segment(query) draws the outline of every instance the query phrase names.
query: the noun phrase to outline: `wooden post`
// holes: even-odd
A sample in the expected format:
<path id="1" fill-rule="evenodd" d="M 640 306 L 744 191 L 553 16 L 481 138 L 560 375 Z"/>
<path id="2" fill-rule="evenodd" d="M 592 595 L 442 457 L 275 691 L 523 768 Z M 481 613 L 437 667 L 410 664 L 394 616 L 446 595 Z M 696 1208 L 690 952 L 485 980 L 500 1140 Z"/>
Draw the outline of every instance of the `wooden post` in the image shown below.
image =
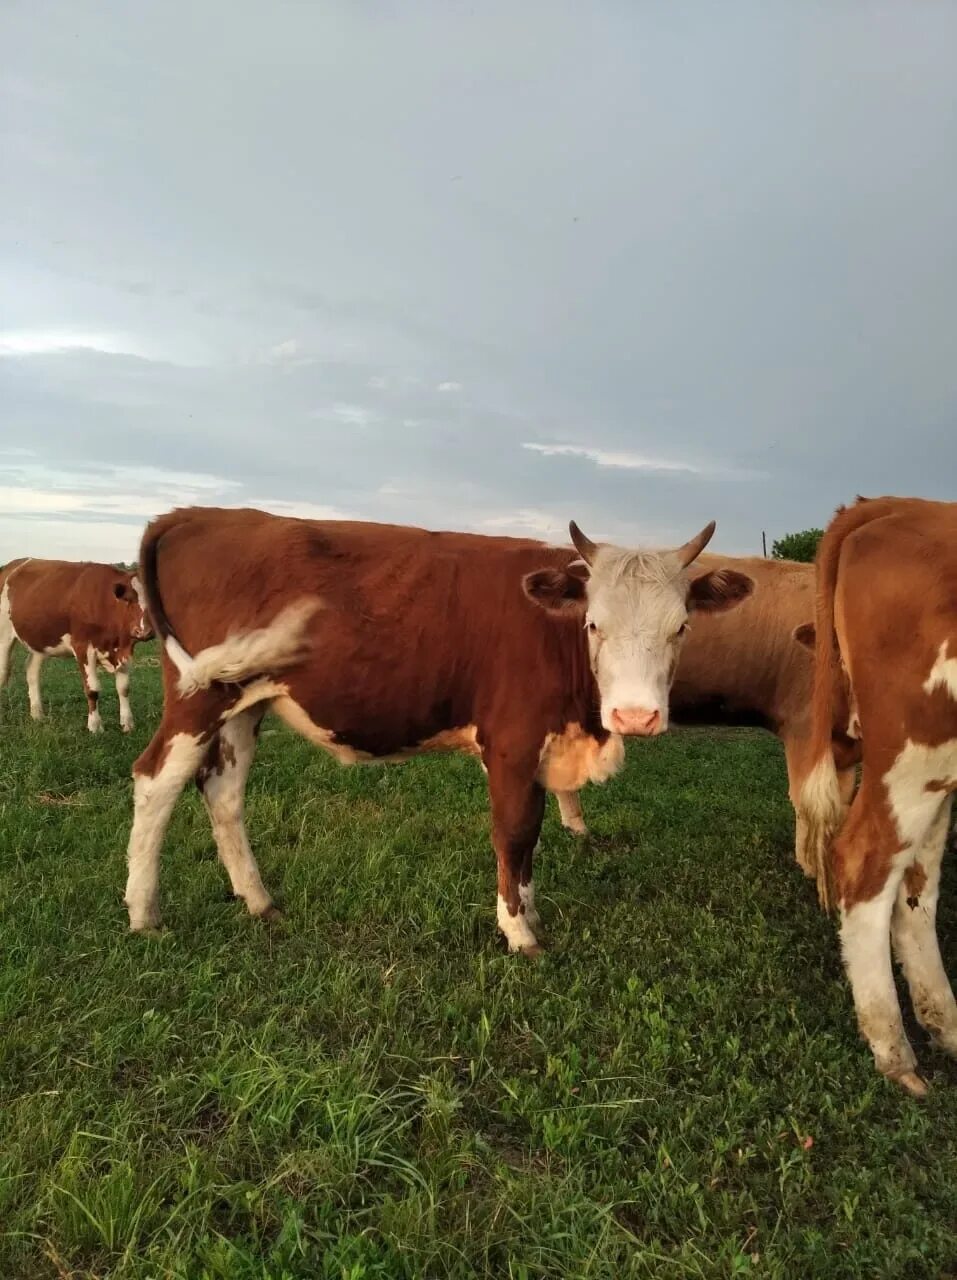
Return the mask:
<path id="1" fill-rule="evenodd" d="M 766 559 L 767 555 L 766 536 L 765 531 L 762 530 L 762 544 L 763 554 Z"/>

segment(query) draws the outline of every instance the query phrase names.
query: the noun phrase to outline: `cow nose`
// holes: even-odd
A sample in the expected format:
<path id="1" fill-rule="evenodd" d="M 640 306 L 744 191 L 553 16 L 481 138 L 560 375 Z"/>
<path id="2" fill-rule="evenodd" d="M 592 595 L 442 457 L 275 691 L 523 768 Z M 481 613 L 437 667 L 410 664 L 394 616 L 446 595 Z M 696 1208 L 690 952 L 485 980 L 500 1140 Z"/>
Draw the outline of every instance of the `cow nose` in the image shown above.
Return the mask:
<path id="1" fill-rule="evenodd" d="M 642 707 L 614 708 L 611 716 L 612 726 L 615 731 L 622 734 L 644 736 L 654 736 L 662 732 L 662 718 L 659 709 L 651 710 Z"/>

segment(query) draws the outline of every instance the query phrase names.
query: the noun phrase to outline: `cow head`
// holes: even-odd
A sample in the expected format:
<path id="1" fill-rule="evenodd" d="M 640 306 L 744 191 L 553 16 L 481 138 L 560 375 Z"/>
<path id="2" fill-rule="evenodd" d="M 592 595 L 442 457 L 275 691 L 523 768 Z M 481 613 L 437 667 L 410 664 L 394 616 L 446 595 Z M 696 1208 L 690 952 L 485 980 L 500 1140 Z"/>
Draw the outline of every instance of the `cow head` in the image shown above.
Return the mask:
<path id="1" fill-rule="evenodd" d="M 139 578 L 135 575 L 123 573 L 118 575 L 113 584 L 113 594 L 119 608 L 122 612 L 121 630 L 135 641 L 150 639 L 153 633 L 142 596 L 142 589 Z"/>
<path id="2" fill-rule="evenodd" d="M 754 580 L 739 572 L 725 568 L 694 577 L 687 570 L 709 541 L 715 529 L 714 521 L 679 549 L 661 552 L 629 550 L 592 542 L 571 522 L 571 538 L 582 559 L 559 569 L 547 569 L 527 575 L 523 583 L 527 595 L 545 609 L 580 616 L 586 630 L 591 667 L 599 689 L 602 725 L 611 732 L 653 736 L 667 728 L 669 694 L 683 640 L 689 628 L 689 617 L 694 611 L 719 612 L 733 608 L 753 592 Z"/>

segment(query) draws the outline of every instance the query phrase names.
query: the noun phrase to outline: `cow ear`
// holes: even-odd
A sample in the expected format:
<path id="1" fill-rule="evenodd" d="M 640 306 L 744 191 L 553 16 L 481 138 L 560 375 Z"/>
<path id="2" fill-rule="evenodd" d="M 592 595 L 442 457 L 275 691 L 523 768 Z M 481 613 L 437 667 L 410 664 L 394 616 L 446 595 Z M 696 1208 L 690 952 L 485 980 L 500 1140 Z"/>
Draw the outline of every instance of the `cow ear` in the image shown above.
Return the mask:
<path id="1" fill-rule="evenodd" d="M 689 589 L 688 603 L 690 608 L 703 612 L 717 613 L 732 609 L 753 593 L 754 581 L 746 575 L 735 570 L 725 568 L 707 573 L 692 580 Z"/>
<path id="2" fill-rule="evenodd" d="M 809 622 L 797 626 L 792 633 L 795 640 L 800 644 L 806 648 L 813 651 L 815 646 L 816 634 L 815 623 Z"/>
<path id="3" fill-rule="evenodd" d="M 542 608 L 553 612 L 570 614 L 583 612 L 586 598 L 586 581 L 568 568 L 547 568 L 526 575 L 523 579 L 523 588 L 527 596 Z"/>

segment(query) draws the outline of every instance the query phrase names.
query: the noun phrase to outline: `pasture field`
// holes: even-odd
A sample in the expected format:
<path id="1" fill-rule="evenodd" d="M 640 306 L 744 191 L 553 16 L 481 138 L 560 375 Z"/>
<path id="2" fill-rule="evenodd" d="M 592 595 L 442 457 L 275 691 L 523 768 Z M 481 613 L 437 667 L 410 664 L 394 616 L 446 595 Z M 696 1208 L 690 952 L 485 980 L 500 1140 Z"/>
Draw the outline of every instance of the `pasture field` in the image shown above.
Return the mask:
<path id="1" fill-rule="evenodd" d="M 582 797 L 594 838 L 585 846 L 562 831 L 551 802 L 535 870 L 548 954 L 538 962 L 507 956 L 494 926 L 495 881 L 481 771 L 464 758 L 429 758 L 398 767 L 344 770 L 268 719 L 249 787 L 248 824 L 265 879 L 287 916 L 265 927 L 230 900 L 196 791 L 176 809 L 162 871 L 167 933 L 156 940 L 130 937 L 121 900 L 131 803 L 130 764 L 151 736 L 161 701 L 154 646 L 144 646 L 133 675 L 134 735 L 119 734 L 112 680 L 103 680 L 104 735 L 89 738 L 77 672 L 61 661 L 45 667 L 46 724 L 29 723 L 20 658 L 0 713 L 0 1278 L 181 1277 L 185 1280 L 402 1277 L 942 1277 L 957 1274 L 957 1070 L 913 1031 L 934 1090 L 923 1105 L 879 1078 L 857 1033 L 834 933 L 793 861 L 791 817 L 778 742 L 762 733 L 689 731 L 630 747 L 626 774 Z M 953 860 L 945 872 L 941 932 L 946 964 L 957 974 L 957 903 Z"/>

